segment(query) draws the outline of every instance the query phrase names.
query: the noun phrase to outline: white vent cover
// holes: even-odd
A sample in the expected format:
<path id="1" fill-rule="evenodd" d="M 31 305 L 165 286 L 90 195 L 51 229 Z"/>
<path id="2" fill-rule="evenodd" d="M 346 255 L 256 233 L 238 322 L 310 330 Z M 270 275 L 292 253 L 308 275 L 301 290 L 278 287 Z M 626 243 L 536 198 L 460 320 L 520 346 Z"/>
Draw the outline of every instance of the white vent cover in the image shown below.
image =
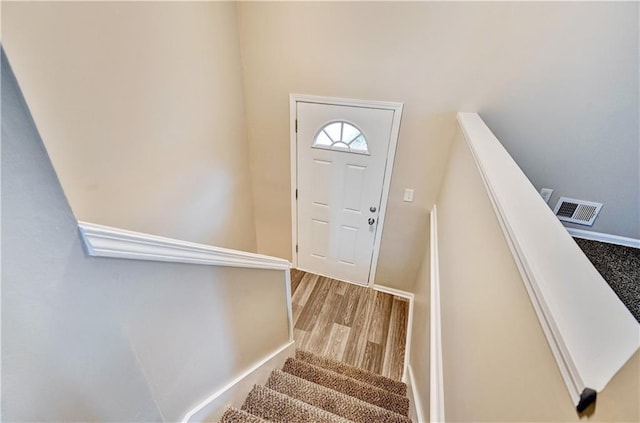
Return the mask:
<path id="1" fill-rule="evenodd" d="M 558 201 L 555 207 L 554 212 L 560 220 L 578 224 L 592 226 L 603 205 L 602 203 L 591 202 L 587 201 L 561 197 Z"/>

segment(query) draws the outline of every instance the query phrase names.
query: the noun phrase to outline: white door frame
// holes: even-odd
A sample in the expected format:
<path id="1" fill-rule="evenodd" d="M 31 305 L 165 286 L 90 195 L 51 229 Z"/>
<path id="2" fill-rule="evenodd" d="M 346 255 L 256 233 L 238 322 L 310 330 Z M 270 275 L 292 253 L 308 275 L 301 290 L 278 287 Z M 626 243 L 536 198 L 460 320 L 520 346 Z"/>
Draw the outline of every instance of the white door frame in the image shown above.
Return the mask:
<path id="1" fill-rule="evenodd" d="M 389 191 L 403 108 L 403 103 L 339 98 L 291 93 L 290 98 L 290 152 L 291 174 L 291 204 L 292 226 L 292 264 L 295 269 L 298 264 L 298 254 L 296 250 L 297 240 L 297 223 L 298 219 L 296 194 L 297 186 L 297 106 L 297 102 L 315 103 L 332 105 L 358 107 L 390 110 L 394 112 L 385 169 L 380 207 L 378 217 L 378 223 L 374 240 L 372 259 L 368 279 L 368 287 L 373 286 L 377 267 L 381 240 L 385 218 Z"/>

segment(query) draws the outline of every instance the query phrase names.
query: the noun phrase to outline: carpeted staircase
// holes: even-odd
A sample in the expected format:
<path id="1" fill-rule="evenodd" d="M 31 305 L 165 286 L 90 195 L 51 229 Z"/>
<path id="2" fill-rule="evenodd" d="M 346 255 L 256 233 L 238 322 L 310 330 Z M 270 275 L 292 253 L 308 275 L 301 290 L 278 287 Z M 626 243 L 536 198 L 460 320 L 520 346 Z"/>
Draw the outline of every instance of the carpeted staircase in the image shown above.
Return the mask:
<path id="1" fill-rule="evenodd" d="M 282 370 L 274 370 L 264 386 L 255 385 L 247 397 L 241 410 L 230 406 L 221 418 L 220 423 L 298 422 L 303 423 L 347 423 L 351 422 L 362 423 L 380 422 L 391 423 L 412 423 L 408 417 L 409 405 L 405 384 L 340 362 L 297 349 L 296 357 L 287 359 Z"/>

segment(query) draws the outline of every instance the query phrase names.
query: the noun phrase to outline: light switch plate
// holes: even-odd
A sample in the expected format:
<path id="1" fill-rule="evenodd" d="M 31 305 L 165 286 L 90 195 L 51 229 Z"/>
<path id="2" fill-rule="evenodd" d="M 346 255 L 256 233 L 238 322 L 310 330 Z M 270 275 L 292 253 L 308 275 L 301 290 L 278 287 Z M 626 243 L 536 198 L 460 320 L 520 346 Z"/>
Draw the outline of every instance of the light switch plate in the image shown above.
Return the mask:
<path id="1" fill-rule="evenodd" d="M 548 204 L 552 195 L 553 191 L 553 189 L 546 188 L 543 188 L 540 190 L 540 194 L 546 203 Z"/>
<path id="2" fill-rule="evenodd" d="M 404 192 L 404 196 L 403 200 L 406 202 L 412 202 L 413 200 L 414 194 L 414 190 L 412 189 L 407 188 Z"/>

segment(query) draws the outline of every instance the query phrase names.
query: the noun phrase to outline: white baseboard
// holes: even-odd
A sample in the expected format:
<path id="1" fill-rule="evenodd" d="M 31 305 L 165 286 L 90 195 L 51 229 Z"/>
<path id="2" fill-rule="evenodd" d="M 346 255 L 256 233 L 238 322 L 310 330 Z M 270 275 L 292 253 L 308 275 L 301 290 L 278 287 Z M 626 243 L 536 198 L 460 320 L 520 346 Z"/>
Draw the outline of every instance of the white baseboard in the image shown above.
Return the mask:
<path id="1" fill-rule="evenodd" d="M 403 382 L 407 383 L 408 363 L 410 358 L 413 321 L 414 299 L 414 294 L 412 293 L 394 288 L 378 285 L 373 285 L 374 290 L 407 299 L 409 303 L 408 317 L 405 350 L 405 356 L 403 372 Z"/>
<path id="2" fill-rule="evenodd" d="M 255 384 L 261 384 L 265 383 L 273 369 L 277 368 L 281 368 L 287 358 L 295 355 L 295 342 L 289 342 L 271 354 L 255 364 L 243 373 L 226 385 L 212 394 L 187 413 L 182 419 L 182 423 L 211 422 L 218 422 L 227 407 L 232 406 L 240 407 Z"/>
<path id="3" fill-rule="evenodd" d="M 607 243 L 636 248 L 640 248 L 640 239 L 631 238 L 608 234 L 584 230 L 570 227 L 566 227 L 567 230 L 572 237 L 603 242 Z"/>
<path id="4" fill-rule="evenodd" d="M 381 285 L 374 284 L 373 289 L 377 291 L 386 293 L 411 300 L 413 300 L 414 296 L 414 294 L 410 292 L 397 289 L 396 288 L 388 287 Z"/>
<path id="5" fill-rule="evenodd" d="M 422 403 L 420 399 L 419 389 L 415 381 L 415 378 L 413 374 L 412 367 L 409 365 L 407 369 L 408 380 L 406 381 L 408 389 L 408 396 L 412 405 L 410 411 L 412 415 L 410 416 L 412 420 L 417 423 L 425 423 L 429 422 L 429 418 L 424 414 L 424 409 Z"/>

